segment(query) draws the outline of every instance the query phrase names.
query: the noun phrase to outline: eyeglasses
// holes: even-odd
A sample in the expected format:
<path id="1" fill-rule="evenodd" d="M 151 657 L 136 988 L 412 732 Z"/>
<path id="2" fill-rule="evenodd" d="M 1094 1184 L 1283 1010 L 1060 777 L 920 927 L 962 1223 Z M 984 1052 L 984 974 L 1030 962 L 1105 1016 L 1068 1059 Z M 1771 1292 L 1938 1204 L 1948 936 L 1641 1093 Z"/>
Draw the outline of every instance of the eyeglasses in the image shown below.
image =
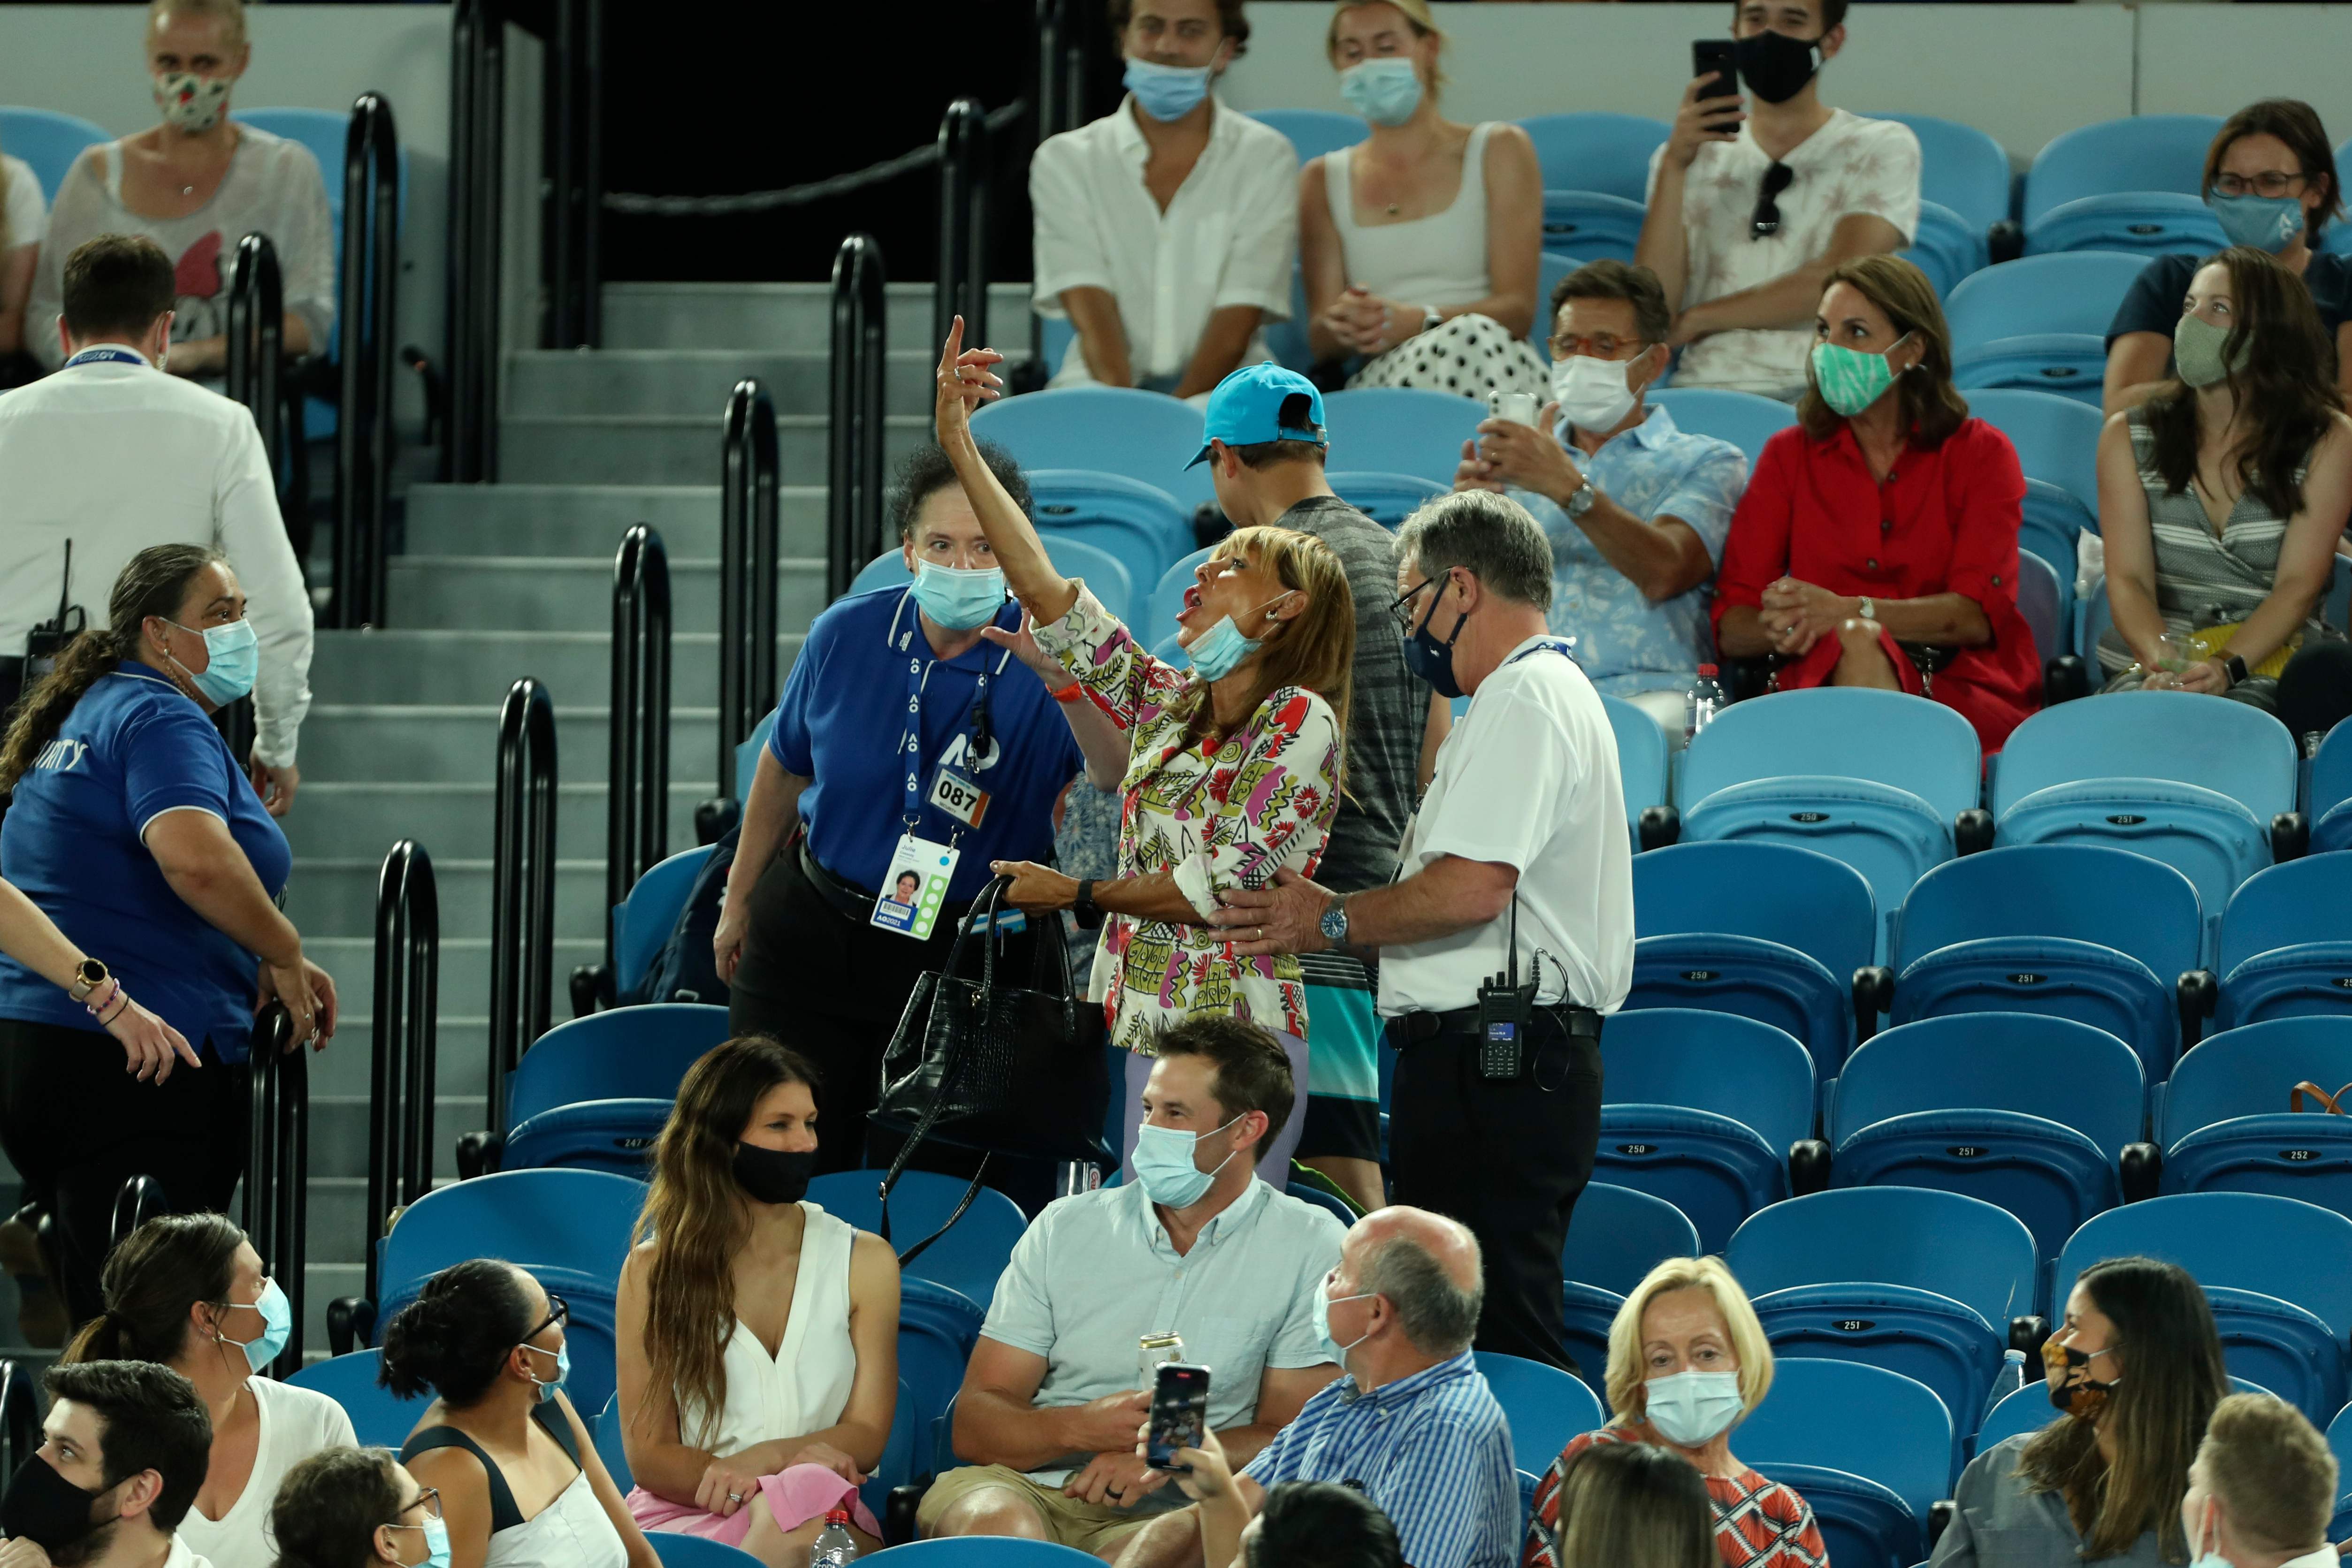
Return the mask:
<path id="1" fill-rule="evenodd" d="M 443 1514 L 440 1495 L 436 1488 L 423 1487 L 416 1500 L 398 1511 L 402 1515 L 421 1509 L 423 1519 L 436 1521 L 443 1520 Z M 422 1528 L 399 1521 L 392 1521 L 392 1528 Z"/>
<path id="2" fill-rule="evenodd" d="M 1784 163 L 1776 161 L 1769 165 L 1762 182 L 1758 201 L 1751 218 L 1751 239 L 1759 239 L 1776 235 L 1780 225 L 1780 216 L 1777 200 L 1793 181 L 1795 171 Z"/>
<path id="3" fill-rule="evenodd" d="M 1554 336 L 1549 340 L 1552 358 L 1558 360 L 1572 357 L 1586 356 L 1614 361 L 1622 351 L 1629 348 L 1639 353 L 1649 346 L 1641 339 L 1621 340 L 1606 333 L 1585 337 L 1563 334 Z"/>
<path id="4" fill-rule="evenodd" d="M 1444 581 L 1444 576 L 1439 578 L 1426 579 L 1391 601 L 1389 607 L 1389 612 L 1401 636 L 1410 636 L 1412 630 L 1414 614 L 1412 602 L 1425 591 Z"/>
<path id="5" fill-rule="evenodd" d="M 563 1298 L 550 1291 L 547 1296 L 550 1310 L 549 1316 L 524 1336 L 520 1343 L 527 1345 L 541 1333 L 552 1326 L 568 1325 L 569 1309 Z"/>
<path id="6" fill-rule="evenodd" d="M 2252 192 L 2267 198 L 2277 198 L 2289 194 L 2294 183 L 2309 179 L 2306 173 L 2290 173 L 2278 171 L 2266 171 L 2251 176 L 2225 173 L 2216 175 L 2212 183 L 2213 191 L 2225 197 L 2239 197 Z"/>

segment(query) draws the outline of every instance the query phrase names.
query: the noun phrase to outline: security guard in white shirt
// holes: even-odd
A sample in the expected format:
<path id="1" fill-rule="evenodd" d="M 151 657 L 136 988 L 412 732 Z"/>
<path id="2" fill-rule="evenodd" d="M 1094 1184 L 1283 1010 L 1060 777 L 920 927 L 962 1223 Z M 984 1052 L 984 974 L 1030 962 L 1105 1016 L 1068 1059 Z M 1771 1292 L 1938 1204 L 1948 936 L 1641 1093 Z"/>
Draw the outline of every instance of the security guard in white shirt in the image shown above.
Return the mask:
<path id="1" fill-rule="evenodd" d="M 1613 735 L 1597 693 L 1545 623 L 1552 583 L 1549 545 L 1535 519 L 1507 497 L 1469 490 L 1428 502 L 1399 531 L 1397 616 L 1412 667 L 1443 695 L 1474 698 L 1438 753 L 1434 777 L 1403 845 L 1398 882 L 1344 898 L 1284 873 L 1264 892 L 1235 891 L 1217 917 L 1244 954 L 1343 947 L 1379 959 L 1379 1006 L 1401 1055 L 1392 1100 L 1391 1145 L 1394 1199 L 1458 1218 L 1479 1238 L 1487 1283 L 1477 1346 L 1572 1368 L 1563 1340 L 1560 1254 L 1571 1210 L 1592 1170 L 1601 1102 L 1600 1029 L 1630 988 L 1634 939 L 1628 835 Z"/>

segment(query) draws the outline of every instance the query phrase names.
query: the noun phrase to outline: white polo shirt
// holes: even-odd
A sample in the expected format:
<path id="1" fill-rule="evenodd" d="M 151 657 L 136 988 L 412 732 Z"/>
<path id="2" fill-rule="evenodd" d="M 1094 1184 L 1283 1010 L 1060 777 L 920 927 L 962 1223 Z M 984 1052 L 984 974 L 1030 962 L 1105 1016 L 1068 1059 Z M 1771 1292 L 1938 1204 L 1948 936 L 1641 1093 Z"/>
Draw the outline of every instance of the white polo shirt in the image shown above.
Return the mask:
<path id="1" fill-rule="evenodd" d="M 1542 635 L 1521 643 L 1476 689 L 1467 712 L 1439 749 L 1433 779 L 1402 845 L 1399 877 L 1411 875 L 1443 855 L 1512 865 L 1519 873 L 1517 890 L 1518 968 L 1524 984 L 1538 949 L 1544 956 L 1538 999 L 1615 1011 L 1631 988 L 1634 937 L 1630 845 L 1614 737 L 1600 697 L 1580 667 Z M 1384 1016 L 1474 1006 L 1479 986 L 1506 967 L 1510 911 L 1486 925 L 1438 940 L 1381 949 L 1379 1009 Z"/>
<path id="2" fill-rule="evenodd" d="M 307 678 L 313 648 L 313 612 L 278 505 L 274 482 L 257 427 L 247 408 L 189 381 L 153 369 L 133 350 L 109 343 L 106 349 L 131 357 L 75 363 L 0 397 L 0 656 L 21 657 L 33 625 L 58 616 L 68 541 L 72 542 L 70 596 L 94 628 L 106 626 L 111 585 L 132 557 L 149 546 L 178 542 L 212 546 L 226 555 L 245 593 L 258 643 L 256 752 L 272 767 L 294 763 L 299 727 L 310 702 Z"/>
<path id="3" fill-rule="evenodd" d="M 1186 368 L 1213 311 L 1229 306 L 1257 306 L 1269 320 L 1287 319 L 1297 232 L 1298 162 L 1291 142 L 1278 131 L 1213 101 L 1209 141 L 1163 213 L 1143 183 L 1149 150 L 1129 94 L 1113 113 L 1039 144 L 1030 164 L 1035 309 L 1046 317 L 1066 316 L 1059 296 L 1068 288 L 1091 286 L 1108 290 L 1116 298 L 1138 380 L 1177 376 Z M 1081 348 L 1074 343 L 1052 384 L 1057 387 L 1092 382 Z M 1262 340 L 1254 337 L 1244 364 L 1268 357 Z"/>

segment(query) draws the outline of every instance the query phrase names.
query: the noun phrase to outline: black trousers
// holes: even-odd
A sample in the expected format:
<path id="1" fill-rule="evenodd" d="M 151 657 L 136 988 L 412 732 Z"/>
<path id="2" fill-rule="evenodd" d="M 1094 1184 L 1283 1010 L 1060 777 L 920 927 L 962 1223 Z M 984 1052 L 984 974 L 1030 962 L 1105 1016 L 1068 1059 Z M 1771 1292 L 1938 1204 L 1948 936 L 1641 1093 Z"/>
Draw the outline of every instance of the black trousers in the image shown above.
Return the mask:
<path id="1" fill-rule="evenodd" d="M 730 1032 L 769 1035 L 811 1058 L 823 1080 L 816 1095 L 821 1118 L 815 1171 L 820 1174 L 889 1165 L 902 1141 L 870 1125 L 866 1119 L 879 1094 L 882 1059 L 919 975 L 945 967 L 956 930 L 943 916 L 931 938 L 921 942 L 872 926 L 838 910 L 808 881 L 795 843 L 777 854 L 754 887 L 743 952 L 730 986 Z M 1048 1162 L 998 1156 L 989 1165 L 988 1184 L 1012 1197 L 1033 1217 L 1054 1195 L 1055 1172 Z M 1024 986 L 1034 969 L 1038 930 L 1059 941 L 1059 920 L 1045 920 L 1006 940 L 999 955 L 999 973 Z M 929 1142 L 911 1160 L 913 1166 L 969 1178 L 979 1169 L 978 1155 Z M 981 956 L 968 949 L 964 967 L 976 977 Z"/>
<path id="2" fill-rule="evenodd" d="M 247 1164 L 251 1078 L 247 1066 L 224 1063 L 205 1041 L 201 1069 L 180 1062 L 164 1083 L 141 1082 L 125 1071 L 124 1050 L 110 1035 L 50 1024 L 0 1019 L 0 1148 L 24 1177 L 26 1199 L 44 1203 L 54 1216 L 60 1286 L 75 1325 L 101 1311 L 99 1285 L 117 1196 L 127 1178 L 143 1174 L 159 1183 L 172 1212 L 226 1211 Z"/>
<path id="3" fill-rule="evenodd" d="M 1576 1371 L 1564 1342 L 1562 1251 L 1570 1217 L 1593 1170 L 1601 1094 L 1601 1069 L 1598 1040 L 1570 1036 L 1556 1015 L 1542 1012 L 1531 1027 L 1530 1069 L 1514 1082 L 1493 1082 L 1478 1075 L 1475 1038 L 1448 1035 L 1402 1048 L 1391 1095 L 1391 1144 L 1393 1199 L 1454 1218 L 1473 1230 L 1482 1249 L 1486 1292 L 1476 1346 Z"/>

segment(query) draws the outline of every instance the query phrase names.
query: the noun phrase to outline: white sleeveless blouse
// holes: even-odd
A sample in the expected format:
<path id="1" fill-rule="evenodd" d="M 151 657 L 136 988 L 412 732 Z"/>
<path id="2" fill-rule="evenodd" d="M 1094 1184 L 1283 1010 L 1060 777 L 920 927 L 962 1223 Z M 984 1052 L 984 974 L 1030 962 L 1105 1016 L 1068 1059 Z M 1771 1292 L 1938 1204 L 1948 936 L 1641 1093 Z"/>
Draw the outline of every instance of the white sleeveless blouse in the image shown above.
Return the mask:
<path id="1" fill-rule="evenodd" d="M 1357 222 L 1349 149 L 1324 154 L 1324 178 L 1327 202 L 1342 246 L 1346 279 L 1385 297 L 1440 308 L 1469 304 L 1492 293 L 1488 259 L 1487 204 L 1484 183 L 1484 156 L 1494 121 L 1475 126 L 1465 151 L 1461 184 L 1456 198 L 1445 210 L 1411 221 L 1365 225 Z"/>
<path id="2" fill-rule="evenodd" d="M 850 1332 L 850 1265 L 856 1230 L 813 1202 L 803 1201 L 804 1232 L 786 1327 L 777 1354 L 770 1358 L 757 1335 L 738 1320 L 723 1353 L 725 1403 L 714 1421 L 708 1411 L 679 1395 L 681 1437 L 688 1446 L 724 1457 L 765 1441 L 800 1437 L 831 1427 L 841 1418 L 852 1392 L 857 1363 Z"/>

